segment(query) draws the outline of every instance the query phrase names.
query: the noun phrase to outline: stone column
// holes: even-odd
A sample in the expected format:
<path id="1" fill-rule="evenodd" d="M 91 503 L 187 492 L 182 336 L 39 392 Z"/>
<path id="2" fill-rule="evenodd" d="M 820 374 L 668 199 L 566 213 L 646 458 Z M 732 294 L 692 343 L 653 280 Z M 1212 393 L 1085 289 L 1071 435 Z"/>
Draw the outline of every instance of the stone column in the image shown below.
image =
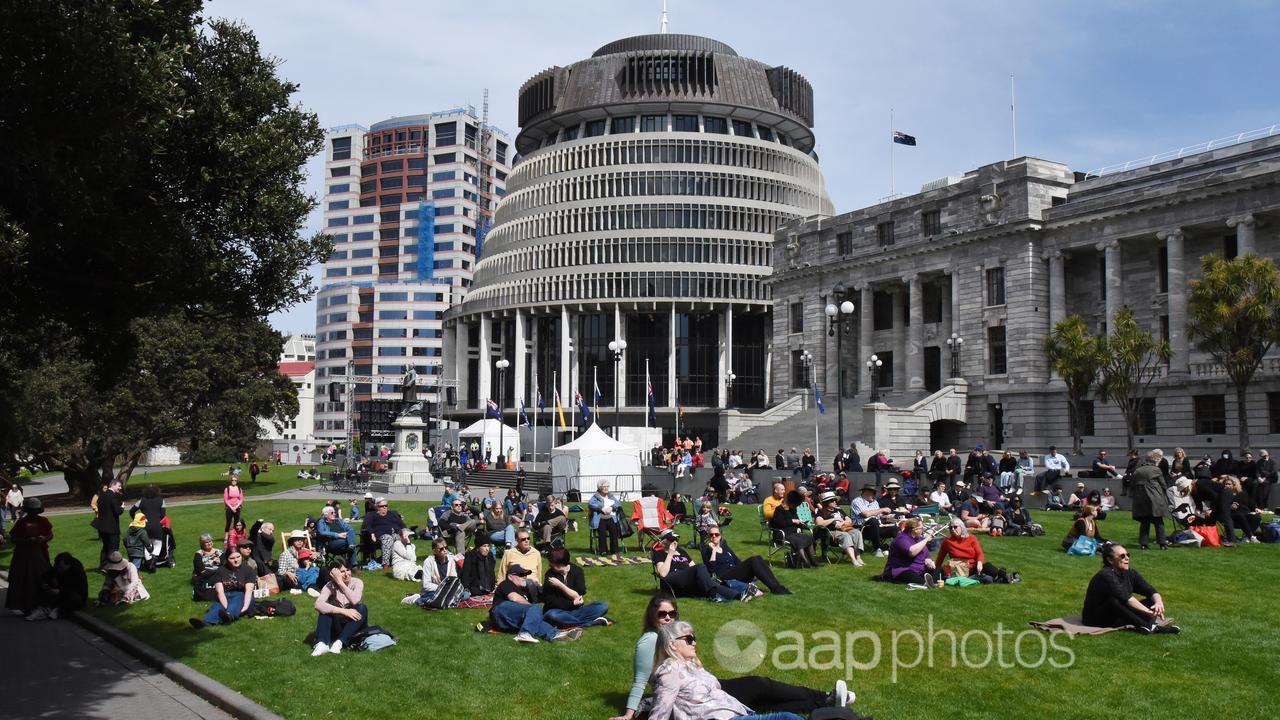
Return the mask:
<path id="1" fill-rule="evenodd" d="M 454 344 L 454 379 L 457 383 L 455 393 L 459 407 L 466 408 L 466 394 L 470 380 L 468 372 L 468 324 L 463 322 L 459 322 L 454 325 L 452 333 Z"/>
<path id="2" fill-rule="evenodd" d="M 1061 322 L 1066 319 L 1065 262 L 1064 253 L 1055 250 L 1048 254 L 1049 268 L 1049 311 L 1050 333 Z"/>
<path id="3" fill-rule="evenodd" d="M 1108 334 L 1114 329 L 1114 317 L 1123 305 L 1121 277 L 1121 255 L 1120 244 L 1118 240 L 1110 240 L 1097 245 L 1097 249 L 1104 252 L 1105 266 L 1106 298 L 1105 317 Z"/>
<path id="4" fill-rule="evenodd" d="M 945 341 L 954 330 L 954 319 L 951 306 L 949 293 L 945 299 L 947 301 L 941 302 L 941 319 L 939 332 L 941 333 L 941 344 L 945 349 Z M 947 269 L 943 271 L 947 280 L 947 292 L 950 293 L 950 287 L 954 282 L 951 276 L 951 270 Z"/>
<path id="5" fill-rule="evenodd" d="M 513 396 L 510 401 L 512 407 L 518 409 L 522 401 L 529 406 L 525 377 L 528 360 L 525 315 L 524 311 L 519 309 L 515 310 L 514 347 L 510 349 L 512 366 L 510 370 L 514 372 Z"/>
<path id="6" fill-rule="evenodd" d="M 908 385 L 905 378 L 906 370 L 907 340 L 907 329 L 905 325 L 906 314 L 905 310 L 906 294 L 902 287 L 895 287 L 892 292 L 893 320 L 893 390 L 905 389 Z"/>
<path id="7" fill-rule="evenodd" d="M 720 379 L 721 389 L 719 394 L 721 398 L 719 407 L 724 408 L 728 407 L 729 401 L 729 392 L 726 382 L 729 374 L 733 372 L 733 314 L 732 305 L 725 308 L 722 321 L 723 348 L 721 356 L 723 363 Z"/>
<path id="8" fill-rule="evenodd" d="M 486 408 L 486 400 L 496 398 L 492 391 L 492 372 L 491 339 L 492 317 L 488 314 L 480 314 L 479 346 L 479 360 L 478 397 L 481 409 Z"/>
<path id="9" fill-rule="evenodd" d="M 860 319 L 859 324 L 858 347 L 853 354 L 852 371 L 856 378 L 855 387 L 862 388 L 869 380 L 864 374 L 864 364 L 873 352 L 874 302 L 874 289 L 869 285 L 863 285 L 860 289 Z M 872 388 L 868 385 L 865 389 L 869 393 Z"/>
<path id="10" fill-rule="evenodd" d="M 1228 227 L 1235 228 L 1237 235 L 1237 255 L 1242 256 L 1255 253 L 1255 242 L 1256 218 L 1252 213 L 1230 218 L 1227 221 Z"/>
<path id="11" fill-rule="evenodd" d="M 923 303 L 921 280 L 917 273 L 903 278 L 908 288 L 908 314 L 910 321 L 906 344 L 906 364 L 907 388 L 911 390 L 923 390 L 925 386 L 924 379 L 924 361 L 923 350 L 924 336 Z"/>
<path id="12" fill-rule="evenodd" d="M 1157 238 L 1165 241 L 1167 252 L 1167 266 L 1168 284 L 1167 303 L 1169 319 L 1169 339 L 1172 355 L 1168 371 L 1170 375 L 1187 375 L 1189 371 L 1189 339 L 1186 332 L 1187 310 L 1187 286 L 1184 259 L 1184 232 L 1179 228 L 1158 232 Z"/>
<path id="13" fill-rule="evenodd" d="M 558 390 L 562 409 L 572 410 L 572 376 L 571 327 L 570 316 L 566 307 L 561 308 L 559 365 L 558 372 Z"/>
<path id="14" fill-rule="evenodd" d="M 677 377 L 676 345 L 677 331 L 676 326 L 677 316 L 674 304 L 670 307 L 669 330 L 669 349 L 667 375 L 668 379 L 666 406 L 674 408 L 677 404 Z"/>
<path id="15" fill-rule="evenodd" d="M 626 406 L 627 354 L 624 350 L 621 360 L 617 364 L 616 374 L 614 379 L 616 403 L 619 407 Z M 615 306 L 615 339 L 626 339 L 626 333 L 625 318 L 621 312 L 620 306 Z M 614 399 L 610 397 L 610 404 L 614 404 Z"/>

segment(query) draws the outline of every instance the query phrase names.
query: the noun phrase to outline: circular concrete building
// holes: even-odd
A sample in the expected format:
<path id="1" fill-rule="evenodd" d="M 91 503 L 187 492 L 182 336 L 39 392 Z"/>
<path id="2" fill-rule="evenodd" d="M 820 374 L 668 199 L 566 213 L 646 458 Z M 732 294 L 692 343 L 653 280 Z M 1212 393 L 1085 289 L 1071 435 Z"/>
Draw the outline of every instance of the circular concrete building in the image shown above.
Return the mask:
<path id="1" fill-rule="evenodd" d="M 721 408 L 763 408 L 768 400 L 771 299 L 768 286 L 774 230 L 791 219 L 831 212 L 814 149 L 812 87 L 795 71 L 741 57 L 725 43 L 691 35 L 657 34 L 622 39 L 602 47 L 586 60 L 540 72 L 520 88 L 518 154 L 466 299 L 446 316 L 446 352 L 451 341 L 460 415 L 480 414 L 488 400 L 533 408 L 540 391 L 550 409 L 554 383 L 567 409 L 577 393 L 594 406 L 597 386 L 605 425 L 613 422 L 615 391 L 622 425 L 643 425 L 650 383 L 666 436 L 675 434 L 677 408 L 683 409 L 680 429 L 713 439 Z M 499 374 L 494 363 L 507 358 L 511 369 Z M 614 339 L 627 341 L 617 354 L 607 347 Z"/>

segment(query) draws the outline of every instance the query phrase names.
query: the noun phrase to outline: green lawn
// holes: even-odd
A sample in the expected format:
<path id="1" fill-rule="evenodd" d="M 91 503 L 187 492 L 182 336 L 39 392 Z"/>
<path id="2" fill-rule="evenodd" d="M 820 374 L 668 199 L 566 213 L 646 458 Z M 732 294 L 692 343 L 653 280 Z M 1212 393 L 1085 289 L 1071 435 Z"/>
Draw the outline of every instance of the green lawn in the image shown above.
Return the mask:
<path id="1" fill-rule="evenodd" d="M 910 665 L 922 648 L 907 631 L 919 629 L 998 632 L 1003 624 L 1004 662 L 1012 663 L 1014 645 L 1027 664 L 1039 664 L 1045 635 L 1014 637 L 1031 621 L 1079 612 L 1083 591 L 1099 560 L 1064 556 L 1057 547 L 1070 518 L 1058 513 L 1038 513 L 1049 534 L 1041 538 L 982 538 L 990 562 L 1023 572 L 1024 584 L 918 592 L 867 580 L 883 563 L 868 556 L 868 567 L 857 571 L 846 563 L 811 571 L 777 570 L 795 596 L 766 596 L 748 604 L 681 600 L 682 616 L 698 628 L 701 657 L 713 673 L 733 677 L 715 653 L 717 629 L 732 619 L 754 622 L 768 638 L 769 659 L 752 673 L 826 689 L 846 674 L 831 641 L 861 630 L 853 660 L 871 665 L 874 632 L 882 648 L 880 665 L 848 673 L 859 697 L 856 709 L 880 718 L 1132 718 L 1162 711 L 1193 717 L 1227 708 L 1236 717 L 1265 717 L 1279 676 L 1280 637 L 1270 593 L 1279 577 L 1276 546 L 1140 552 L 1135 546 L 1136 524 L 1120 513 L 1101 523 L 1104 535 L 1131 544 L 1135 566 L 1164 594 L 1170 615 L 1184 628 L 1181 636 L 1142 637 L 1126 633 L 1054 642 L 1047 659 L 1070 667 L 999 667 L 995 656 L 985 668 L 951 667 L 949 640 L 935 638 L 933 666 L 895 667 L 890 660 L 896 636 L 899 662 Z M 189 601 L 188 562 L 145 578 L 153 598 L 135 606 L 93 612 L 289 718 L 351 717 L 352 707 L 368 718 L 606 718 L 620 709 L 630 682 L 632 647 L 640 632 L 641 612 L 655 586 L 648 566 L 587 569 L 589 597 L 610 602 L 617 626 L 589 630 L 577 644 L 518 645 L 508 636 L 478 634 L 471 627 L 487 615 L 482 609 L 429 613 L 397 602 L 415 586 L 374 573 L 363 573 L 372 621 L 397 634 L 402 645 L 380 653 L 311 657 L 303 639 L 315 623 L 308 597 L 296 597 L 299 615 L 195 632 L 186 622 L 204 608 Z M 220 506 L 174 507 L 172 514 L 182 558 L 190 558 L 198 531 L 223 529 Z M 95 565 L 98 547 L 86 516 L 57 517 L 53 551 L 70 550 Z M 318 506 L 313 501 L 247 501 L 246 518 L 268 517 L 287 532 Z M 741 556 L 761 552 L 753 507 L 746 507 L 726 533 Z M 987 645 L 974 635 L 965 644 L 967 662 L 981 666 Z M 410 524 L 421 524 L 426 504 L 399 502 Z M 795 630 L 804 637 L 804 651 L 795 653 L 795 638 L 773 636 Z M 586 551 L 585 533 L 570 535 L 570 549 Z M 343 686 L 335 703 L 321 697 Z"/>

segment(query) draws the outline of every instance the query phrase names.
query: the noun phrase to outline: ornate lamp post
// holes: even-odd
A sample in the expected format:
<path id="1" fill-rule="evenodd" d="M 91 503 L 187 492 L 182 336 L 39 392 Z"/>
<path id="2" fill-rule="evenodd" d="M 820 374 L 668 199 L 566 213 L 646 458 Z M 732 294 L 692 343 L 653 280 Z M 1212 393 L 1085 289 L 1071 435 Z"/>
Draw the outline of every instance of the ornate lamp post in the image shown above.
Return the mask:
<path id="1" fill-rule="evenodd" d="M 951 378 L 959 377 L 960 373 L 960 352 L 964 339 L 957 334 L 953 332 L 946 342 L 950 349 L 951 367 Z"/>
<path id="2" fill-rule="evenodd" d="M 614 366 L 614 407 L 615 405 L 613 436 L 615 439 L 619 439 L 619 364 L 627 347 L 627 343 L 625 339 L 617 339 L 608 343 L 608 348 L 612 354 Z"/>
<path id="3" fill-rule="evenodd" d="M 730 371 L 725 375 L 725 383 L 727 391 L 726 395 L 727 401 L 726 406 L 731 408 L 733 404 L 732 397 L 732 388 L 737 375 Z"/>
<path id="4" fill-rule="evenodd" d="M 880 397 L 879 392 L 879 380 L 880 370 L 883 365 L 883 362 L 877 355 L 873 354 L 866 362 L 871 390 L 871 402 L 875 403 L 879 401 Z"/>
<path id="5" fill-rule="evenodd" d="M 824 311 L 829 319 L 829 325 L 828 336 L 835 336 L 837 341 L 837 348 L 838 388 L 837 397 L 838 419 L 838 444 L 842 451 L 845 446 L 844 441 L 843 405 L 842 401 L 844 386 L 844 365 L 842 361 L 842 337 L 852 319 L 855 308 L 853 301 L 846 300 L 837 305 L 833 303 L 827 304 Z M 837 332 L 838 325 L 841 331 Z"/>
<path id="6" fill-rule="evenodd" d="M 505 446 L 504 442 L 505 422 L 504 396 L 505 390 L 505 373 L 511 363 L 504 358 L 500 358 L 495 365 L 499 372 L 499 398 L 498 403 L 500 426 L 500 432 L 498 453 L 498 457 L 503 458 L 504 464 L 511 460 L 505 457 Z"/>

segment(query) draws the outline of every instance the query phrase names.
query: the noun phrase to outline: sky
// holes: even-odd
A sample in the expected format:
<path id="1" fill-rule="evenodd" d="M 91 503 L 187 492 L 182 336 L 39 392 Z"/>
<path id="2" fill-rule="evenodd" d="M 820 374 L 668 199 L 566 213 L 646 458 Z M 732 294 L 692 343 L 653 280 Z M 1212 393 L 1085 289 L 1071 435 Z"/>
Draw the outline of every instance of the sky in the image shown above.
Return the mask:
<path id="1" fill-rule="evenodd" d="M 1280 3 L 1116 0 L 1010 0 L 859 2 L 852 0 L 669 0 L 669 32 L 713 36 L 747 57 L 797 70 L 814 88 L 817 152 L 837 213 L 865 207 L 890 194 L 891 128 L 914 135 L 919 146 L 894 150 L 893 190 L 914 193 L 925 182 L 1015 156 L 1010 74 L 1016 86 L 1016 153 L 1062 162 L 1080 172 L 1280 124 L 1276 90 L 1280 69 L 1274 30 L 1280 26 Z M 662 0 L 493 0 L 487 3 L 387 0 L 210 0 L 205 16 L 240 20 L 255 32 L 265 53 L 280 60 L 279 74 L 300 85 L 296 102 L 316 113 L 325 128 L 483 103 L 483 89 L 490 90 L 490 123 L 516 135 L 516 94 L 523 81 L 548 67 L 573 63 L 614 39 L 659 31 Z M 314 332 L 314 305 L 308 302 L 272 317 L 273 326 L 284 332 Z M 310 162 L 309 193 L 322 195 L 322 158 Z M 321 228 L 319 208 L 306 223 L 309 233 Z"/>

